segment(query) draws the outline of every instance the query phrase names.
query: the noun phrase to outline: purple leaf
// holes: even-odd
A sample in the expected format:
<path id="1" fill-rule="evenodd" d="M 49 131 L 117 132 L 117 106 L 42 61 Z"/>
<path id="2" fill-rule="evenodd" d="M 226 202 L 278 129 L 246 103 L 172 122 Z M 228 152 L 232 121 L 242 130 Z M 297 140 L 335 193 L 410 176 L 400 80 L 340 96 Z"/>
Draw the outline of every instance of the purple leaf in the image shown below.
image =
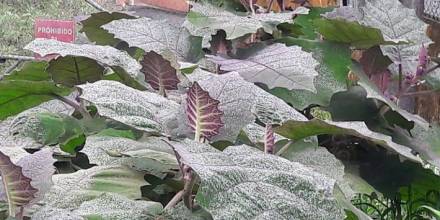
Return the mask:
<path id="1" fill-rule="evenodd" d="M 22 167 L 13 164 L 9 157 L 4 154 L 0 151 L 0 174 L 2 178 L 2 191 L 3 189 L 8 203 L 9 211 L 9 215 L 13 217 L 22 215 L 24 206 L 28 205 L 35 197 L 38 190 L 31 186 L 31 179 L 27 177 L 23 174 Z"/>
<path id="2" fill-rule="evenodd" d="M 143 60 L 141 62 L 142 67 L 141 71 L 145 76 L 146 82 L 150 84 L 155 90 L 159 90 L 159 93 L 165 95 L 165 90 L 177 90 L 178 88 L 177 86 L 180 81 L 177 77 L 176 70 L 169 61 L 165 59 L 160 55 L 153 51 L 145 53 Z"/>
<path id="3" fill-rule="evenodd" d="M 274 154 L 275 140 L 274 131 L 273 133 L 272 125 L 270 124 L 266 124 L 265 134 L 264 143 L 264 149 L 265 153 L 272 154 Z"/>
<path id="4" fill-rule="evenodd" d="M 214 99 L 210 97 L 209 93 L 203 90 L 197 82 L 194 83 L 187 93 L 187 97 L 186 100 L 187 104 L 186 109 L 186 113 L 189 121 L 189 125 L 195 134 L 195 140 L 203 142 L 205 139 L 209 139 L 219 133 L 219 129 L 224 125 L 221 119 L 223 112 L 218 109 L 219 101 Z"/>

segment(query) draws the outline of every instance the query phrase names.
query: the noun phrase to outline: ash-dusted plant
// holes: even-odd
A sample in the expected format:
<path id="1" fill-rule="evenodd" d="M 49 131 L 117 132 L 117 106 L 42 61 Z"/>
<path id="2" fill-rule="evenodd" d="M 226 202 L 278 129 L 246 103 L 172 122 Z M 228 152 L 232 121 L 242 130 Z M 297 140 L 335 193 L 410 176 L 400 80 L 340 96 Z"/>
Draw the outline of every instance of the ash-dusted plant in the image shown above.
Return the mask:
<path id="1" fill-rule="evenodd" d="M 7 134 L 0 142 L 4 162 L 0 169 L 5 190 L 18 189 L 16 200 L 5 199 L 11 216 L 25 216 L 35 220 L 61 219 L 371 219 L 378 215 L 370 210 L 382 201 L 391 201 L 393 205 L 380 208 L 381 216 L 402 216 L 401 204 L 408 204 L 408 214 L 418 209 L 426 217 L 434 216 L 438 207 L 433 203 L 419 205 L 413 202 L 439 191 L 438 127 L 402 108 L 401 101 L 416 85 L 433 82 L 438 69 L 434 64 L 437 58 L 425 50 L 430 43 L 422 29 L 426 26 L 417 17 L 414 9 L 407 8 L 397 0 L 368 0 L 357 8 L 312 8 L 313 1 L 290 2 L 284 1 L 221 1 L 199 0 L 190 2 L 188 13 L 178 14 L 147 7 L 147 18 L 121 12 L 99 12 L 81 21 L 82 32 L 93 43 L 74 44 L 42 39 L 33 40 L 26 48 L 41 55 L 58 54 L 57 59 L 46 62 L 31 62 L 0 80 L 0 118 Z M 48 147 L 53 151 L 57 173 L 51 177 L 37 172 L 25 173 L 25 165 L 6 158 L 26 158 L 27 152 L 44 153 Z M 37 178 L 31 173 L 36 173 L 55 183 L 43 191 L 34 182 Z M 364 202 L 361 195 L 378 195 L 384 199 Z M 395 84 L 384 79 L 400 77 L 403 85 Z M 42 199 L 35 203 L 30 200 L 42 194 Z M 399 102 L 389 100 L 394 95 Z"/>

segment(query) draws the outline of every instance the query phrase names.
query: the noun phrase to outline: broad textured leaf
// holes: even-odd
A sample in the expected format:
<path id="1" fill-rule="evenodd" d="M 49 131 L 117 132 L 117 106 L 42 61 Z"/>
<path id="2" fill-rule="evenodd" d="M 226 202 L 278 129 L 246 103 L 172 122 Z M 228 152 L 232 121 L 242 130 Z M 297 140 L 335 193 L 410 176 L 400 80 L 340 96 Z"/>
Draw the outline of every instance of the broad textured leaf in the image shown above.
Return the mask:
<path id="1" fill-rule="evenodd" d="M 42 103 L 50 100 L 54 98 L 52 94 L 64 95 L 68 93 L 70 89 L 65 88 L 56 86 L 53 82 L 41 81 L 15 80 L 7 80 L 3 81 L 0 81 L 0 121 L 10 116 L 15 115 L 25 110 L 36 106 Z"/>
<path id="2" fill-rule="evenodd" d="M 347 21 L 340 19 L 316 19 L 314 22 L 318 32 L 327 40 L 342 43 L 346 43 L 360 49 L 367 49 L 373 46 L 379 45 L 405 43 L 404 41 L 395 41 L 385 40 L 380 30 L 372 27 L 365 26 L 360 24 L 356 21 Z"/>
<path id="3" fill-rule="evenodd" d="M 168 124 L 173 122 L 179 106 L 176 102 L 167 99 L 157 94 L 149 92 L 143 92 L 126 86 L 118 82 L 102 80 L 91 84 L 81 85 L 82 94 L 80 98 L 89 102 L 96 106 L 99 114 L 102 116 L 115 120 L 140 130 L 153 133 L 168 133 L 167 128 Z"/>
<path id="4" fill-rule="evenodd" d="M 142 80 L 140 73 L 141 66 L 136 60 L 129 56 L 126 52 L 120 51 L 112 47 L 108 46 L 101 46 L 85 44 L 81 45 L 78 44 L 66 43 L 54 40 L 44 39 L 36 39 L 28 44 L 25 48 L 43 56 L 50 54 L 58 54 L 62 56 L 66 56 L 85 57 L 96 60 L 98 62 L 111 67 L 116 68 L 118 67 L 123 69 L 126 73 L 134 79 Z M 117 71 L 118 69 L 114 70 Z"/>
<path id="5" fill-rule="evenodd" d="M 43 62 L 31 61 L 33 62 L 28 62 L 23 65 L 20 69 L 15 71 L 10 74 L 3 76 L 5 77 L 1 80 L 20 80 L 39 81 L 45 81 L 50 80 L 50 77 L 46 70 L 48 66 L 48 62 Z"/>
<path id="6" fill-rule="evenodd" d="M 210 140 L 211 138 L 219 133 L 220 128 L 224 126 L 224 124 L 221 119 L 224 113 L 218 109 L 219 101 L 211 97 L 207 91 L 203 90 L 197 82 L 195 81 L 187 93 L 186 104 L 187 102 L 186 110 L 186 114 L 188 118 L 189 124 L 192 130 L 195 134 L 195 140 Z"/>
<path id="7" fill-rule="evenodd" d="M 349 6 L 341 6 L 343 7 L 338 7 L 333 9 L 335 10 L 327 12 L 321 15 L 324 17 L 328 19 L 338 19 L 350 21 L 357 21 L 359 17 L 358 18 L 359 15 L 353 7 Z"/>
<path id="8" fill-rule="evenodd" d="M 22 167 L 22 171 L 25 176 L 30 178 L 32 187 L 38 190 L 35 194 L 35 199 L 31 202 L 34 203 L 43 198 L 44 194 L 48 192 L 53 185 L 52 180 L 52 176 L 55 172 L 55 165 L 54 167 L 55 160 L 52 156 L 53 152 L 48 149 L 44 149 L 31 154 L 26 156 L 20 159 L 15 165 Z"/>
<path id="9" fill-rule="evenodd" d="M 177 72 L 175 68 L 171 65 L 170 61 L 166 60 L 160 55 L 153 51 L 150 51 L 145 54 L 141 63 L 142 67 L 141 71 L 145 76 L 146 82 L 150 84 L 153 89 L 161 91 L 165 94 L 165 90 L 178 90 L 177 84 L 180 82 L 177 76 Z"/>
<path id="10" fill-rule="evenodd" d="M 293 46 L 288 47 L 282 44 L 276 44 L 266 47 L 243 60 L 233 59 L 228 59 L 218 56 L 216 57 L 210 56 L 211 60 L 220 65 L 220 69 L 224 71 L 234 71 L 240 73 L 241 76 L 248 81 L 253 82 L 265 83 L 270 89 L 277 87 L 287 88 L 288 90 L 297 89 L 308 90 L 313 92 L 316 91 L 313 84 L 313 79 L 319 74 L 315 69 L 319 63 L 314 59 L 310 53 L 302 51 L 301 47 Z"/>
<path id="11" fill-rule="evenodd" d="M 416 61 L 419 50 L 422 44 L 428 45 L 431 42 L 425 33 L 427 26 L 424 22 L 417 17 L 414 9 L 409 9 L 399 2 L 392 0 L 365 0 L 365 6 L 358 8 L 364 14 L 359 21 L 362 24 L 380 29 L 386 41 L 387 40 L 402 40 L 409 41 L 409 44 L 401 45 L 385 45 L 381 47 L 385 55 L 389 56 L 394 63 L 402 63 L 403 69 L 403 73 L 414 72 L 416 68 L 417 61 Z M 397 69 L 395 65 L 394 73 L 397 73 Z"/>
<path id="12" fill-rule="evenodd" d="M 397 106 L 397 104 L 385 97 L 384 97 L 383 93 L 379 90 L 377 86 L 372 83 L 366 76 L 358 66 L 352 66 L 351 68 L 353 72 L 355 72 L 358 77 L 359 75 L 360 81 L 357 83 L 366 90 L 367 94 L 366 98 L 370 98 L 378 100 L 384 103 L 389 106 L 392 110 L 396 112 L 405 118 L 406 120 L 411 121 L 425 128 L 429 128 L 429 123 L 421 117 L 417 115 L 409 113 L 409 112 Z"/>
<path id="13" fill-rule="evenodd" d="M 69 147 L 65 147 L 66 144 L 73 139 L 79 136 L 83 136 L 85 132 L 85 128 L 81 125 L 80 121 L 68 115 L 46 112 L 35 112 L 32 111 L 28 112 L 24 112 L 17 116 L 11 124 L 10 132 L 15 135 L 15 139 L 26 138 L 32 138 L 34 141 L 43 145 L 50 145 L 61 144 L 61 149 L 66 152 L 74 154 L 76 147 L 80 146 L 83 142 L 78 144 L 70 143 Z"/>
<path id="14" fill-rule="evenodd" d="M 142 49 L 146 52 L 154 51 L 162 55 L 166 52 L 170 51 L 176 55 L 181 60 L 190 60 L 191 55 L 190 53 L 192 45 L 191 44 L 191 37 L 185 29 L 171 24 L 165 20 L 152 20 L 148 18 L 140 18 L 131 20 L 125 19 L 117 20 L 103 26 L 104 29 L 115 35 L 115 37 L 128 43 L 132 47 L 137 47 Z"/>
<path id="15" fill-rule="evenodd" d="M 383 134 L 374 132 L 368 129 L 364 122 L 343 122 L 323 121 L 318 119 L 314 119 L 309 121 L 288 121 L 284 123 L 279 127 L 275 128 L 275 132 L 285 137 L 295 140 L 299 140 L 308 137 L 322 134 L 345 135 L 350 135 L 365 139 L 374 143 L 382 146 L 397 154 L 398 154 L 410 160 L 417 162 L 422 163 L 420 159 L 412 153 L 412 149 L 408 147 L 398 144 L 392 141 L 391 137 Z"/>
<path id="16" fill-rule="evenodd" d="M 290 90 L 283 88 L 277 88 L 270 90 L 271 94 L 275 95 L 299 109 L 303 109 L 313 104 L 325 106 L 329 105 L 331 97 L 334 93 L 347 90 L 346 85 L 347 75 L 349 71 L 349 67 L 352 63 L 351 58 L 351 51 L 347 45 L 330 42 L 311 41 L 291 38 L 279 39 L 288 45 L 300 45 L 304 50 L 312 52 L 313 56 L 319 63 L 316 70 L 319 74 L 314 80 L 314 86 L 316 89 L 317 93 L 305 90 Z"/>
<path id="17" fill-rule="evenodd" d="M 252 15 L 240 15 L 225 11 L 212 5 L 204 3 L 194 3 L 193 1 L 191 10 L 187 15 L 187 19 L 183 25 L 187 28 L 192 35 L 203 37 L 202 46 L 205 48 L 209 48 L 209 41 L 211 41 L 211 36 L 216 34 L 218 30 L 224 30 L 226 33 L 226 39 L 229 40 L 235 39 L 246 35 L 256 33 L 258 29 L 263 28 L 265 32 L 271 34 L 276 29 L 276 25 L 287 22 L 293 22 L 293 16 L 297 14 L 308 14 L 308 9 L 300 7 L 293 12 L 279 13 L 264 13 Z"/>
<path id="18" fill-rule="evenodd" d="M 11 159 L 0 151 L 0 173 L 2 184 L 2 188 L 0 188 L 4 190 L 4 194 L 0 190 L 0 195 L 5 195 L 0 200 L 7 201 L 8 203 L 9 215 L 13 217 L 18 213 L 22 212 L 22 208 L 30 203 L 35 197 L 38 190 L 34 188 L 31 184 L 31 179 L 23 174 L 22 167 L 16 165 L 10 160 Z"/>
<path id="19" fill-rule="evenodd" d="M 72 210 L 76 209 L 82 205 L 85 201 L 88 201 L 98 197 L 105 193 L 114 193 L 129 199 L 138 199 L 142 198 L 141 187 L 149 185 L 149 183 L 144 180 L 144 173 L 136 171 L 124 166 L 97 166 L 84 170 L 80 170 L 74 173 L 68 174 L 62 174 L 54 175 L 53 178 L 54 185 L 39 204 L 44 204 L 43 208 L 47 207 Z"/>
<path id="20" fill-rule="evenodd" d="M 285 159 L 264 153 L 258 150 L 245 145 L 229 147 L 222 152 L 208 145 L 200 144 L 186 140 L 183 144 L 174 146 L 184 163 L 189 165 L 201 178 L 201 183 L 196 196 L 196 203 L 211 213 L 214 219 L 343 219 L 341 209 L 332 196 L 335 181 L 298 163 L 291 162 Z"/>
<path id="21" fill-rule="evenodd" d="M 246 81 L 237 73 L 232 72 L 228 74 L 218 75 L 198 69 L 187 77 L 192 81 L 197 81 L 202 88 L 209 93 L 212 98 L 220 101 L 219 108 L 224 114 L 222 120 L 224 124 L 218 135 L 214 137 L 213 141 L 220 140 L 235 141 L 241 129 L 247 125 L 254 122 L 256 118 L 265 123 L 277 124 L 290 119 L 299 120 L 307 120 L 303 115 L 292 108 L 280 99 L 273 96 L 253 84 Z M 187 122 L 182 121 L 178 124 L 185 125 Z M 186 108 L 183 104 L 182 109 Z"/>
<path id="22" fill-rule="evenodd" d="M 131 200 L 117 194 L 111 193 L 104 193 L 94 198 L 85 200 L 80 206 L 73 210 L 69 209 L 54 208 L 50 206 L 42 208 L 32 216 L 32 220 L 57 220 L 61 219 L 66 220 L 99 219 L 125 220 L 127 219 L 140 220 L 153 220 L 155 216 L 156 216 L 162 212 L 162 205 L 158 202 L 139 200 Z"/>
<path id="23" fill-rule="evenodd" d="M 100 65 L 93 59 L 82 57 L 67 56 L 58 58 L 49 62 L 49 66 L 46 71 L 51 75 L 53 81 L 64 86 L 71 87 L 89 82 L 94 82 L 100 80 L 104 77 L 104 68 Z"/>
<path id="24" fill-rule="evenodd" d="M 146 139 L 148 140 L 136 141 L 119 137 L 109 137 L 89 136 L 87 140 L 86 144 L 81 152 L 86 153 L 91 164 L 95 164 L 99 166 L 118 165 L 125 165 L 133 168 L 139 171 L 145 171 L 160 178 L 164 177 L 169 173 L 175 172 L 179 170 L 178 164 L 173 151 L 165 142 L 158 138 L 153 137 Z"/>
<path id="25" fill-rule="evenodd" d="M 115 39 L 113 35 L 100 27 L 115 20 L 124 19 L 132 19 L 136 17 L 123 13 L 119 12 L 99 12 L 93 14 L 85 20 L 81 21 L 82 28 L 79 32 L 85 33 L 87 37 L 90 41 L 95 42 L 100 45 L 106 45 L 115 46 L 120 40 Z"/>

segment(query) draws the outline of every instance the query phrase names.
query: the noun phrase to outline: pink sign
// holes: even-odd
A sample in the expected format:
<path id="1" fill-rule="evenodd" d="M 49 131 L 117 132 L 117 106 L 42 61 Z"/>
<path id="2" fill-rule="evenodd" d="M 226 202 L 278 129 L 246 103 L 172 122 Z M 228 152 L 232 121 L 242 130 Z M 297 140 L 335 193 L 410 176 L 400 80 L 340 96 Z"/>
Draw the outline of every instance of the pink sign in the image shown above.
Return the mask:
<path id="1" fill-rule="evenodd" d="M 39 38 L 54 39 L 59 41 L 73 43 L 75 40 L 75 22 L 73 21 L 54 20 L 44 19 L 37 19 L 35 22 L 35 30 L 34 34 L 35 38 Z M 42 58 L 38 55 L 36 55 L 37 60 L 38 59 L 50 60 L 56 57 L 56 56 L 49 55 Z"/>

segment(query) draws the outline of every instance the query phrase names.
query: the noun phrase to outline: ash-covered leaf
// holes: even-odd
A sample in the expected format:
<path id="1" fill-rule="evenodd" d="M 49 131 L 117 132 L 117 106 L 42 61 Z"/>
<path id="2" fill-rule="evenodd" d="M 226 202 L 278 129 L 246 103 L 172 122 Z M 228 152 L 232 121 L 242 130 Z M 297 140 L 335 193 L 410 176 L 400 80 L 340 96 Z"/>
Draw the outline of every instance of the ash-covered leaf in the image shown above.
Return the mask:
<path id="1" fill-rule="evenodd" d="M 187 93 L 186 104 L 187 102 L 186 110 L 186 114 L 188 118 L 189 124 L 190 127 L 195 134 L 195 140 L 210 140 L 214 136 L 218 134 L 220 129 L 224 125 L 221 119 L 224 113 L 218 109 L 219 101 L 211 97 L 207 91 L 203 90 L 197 82 L 195 81 Z"/>
<path id="2" fill-rule="evenodd" d="M 43 149 L 32 154 L 26 156 L 20 159 L 15 165 L 22 167 L 22 171 L 25 176 L 31 178 L 31 186 L 38 190 L 35 194 L 35 199 L 30 202 L 34 203 L 43 198 L 44 194 L 48 192 L 53 185 L 52 180 L 52 176 L 55 172 L 55 165 L 54 167 L 55 160 L 52 156 L 53 152 L 49 149 Z"/>
<path id="3" fill-rule="evenodd" d="M 220 56 L 209 56 L 212 61 L 220 65 L 220 69 L 224 71 L 233 71 L 237 72 L 245 79 L 250 82 L 256 83 L 256 82 L 265 84 L 271 89 L 277 87 L 286 88 L 290 90 L 295 89 L 308 90 L 314 92 L 316 91 L 314 87 L 313 80 L 319 74 L 315 69 L 319 63 L 314 59 L 310 53 L 302 51 L 301 47 L 295 46 L 288 47 L 283 44 L 275 44 L 270 46 L 266 47 L 247 58 L 242 60 L 234 59 L 226 59 Z"/>
<path id="4" fill-rule="evenodd" d="M 381 47 L 385 55 L 389 56 L 391 60 L 397 64 L 402 63 L 403 69 L 403 73 L 414 72 L 417 64 L 417 55 L 422 44 L 428 45 L 431 41 L 426 35 L 425 32 L 428 25 L 418 18 L 414 9 L 411 9 L 406 7 L 398 1 L 392 0 L 365 0 L 365 6 L 360 7 L 359 9 L 362 13 L 359 22 L 362 24 L 380 29 L 386 40 L 404 40 L 409 42 L 408 44 L 398 45 L 383 45 Z M 397 73 L 397 65 L 394 64 L 393 73 Z"/>
<path id="5" fill-rule="evenodd" d="M 212 214 L 213 219 L 343 219 L 343 214 L 332 194 L 334 189 L 335 181 L 300 164 L 278 157 L 264 153 L 254 148 L 245 145 L 229 147 L 222 152 L 206 144 L 186 140 L 182 143 L 174 146 L 181 157 L 183 162 L 191 167 L 201 179 L 201 183 L 194 201 Z"/>
<path id="6" fill-rule="evenodd" d="M 177 90 L 178 88 L 177 86 L 180 81 L 177 76 L 177 72 L 175 68 L 171 65 L 170 61 L 166 60 L 160 55 L 153 51 L 150 51 L 145 54 L 141 63 L 142 67 L 141 71 L 145 76 L 146 82 L 150 84 L 153 89 L 158 90 L 165 94 L 166 90 Z"/>
<path id="7" fill-rule="evenodd" d="M 32 180 L 28 177 L 24 175 L 22 167 L 19 166 L 13 163 L 8 156 L 4 154 L 0 150 L 0 171 L 1 181 L 2 187 L 0 187 L 0 193 L 1 197 L 0 200 L 8 202 L 8 208 L 9 216 L 14 217 L 23 211 L 24 206 L 27 206 L 36 196 L 38 190 L 31 185 Z"/>
<path id="8" fill-rule="evenodd" d="M 350 6 L 345 6 L 341 7 L 338 7 L 336 8 L 332 11 L 322 14 L 322 17 L 324 17 L 328 19 L 341 19 L 349 21 L 357 21 L 358 19 L 359 14 L 356 11 L 356 9 Z"/>
<path id="9" fill-rule="evenodd" d="M 40 206 L 34 208 L 41 209 L 49 208 L 51 209 L 56 208 L 60 209 L 73 210 L 78 209 L 85 201 L 89 201 L 98 197 L 106 193 L 113 193 L 129 199 L 138 199 L 142 198 L 141 187 L 149 185 L 149 183 L 144 180 L 144 173 L 136 171 L 127 167 L 121 166 L 97 166 L 84 170 L 80 170 L 74 173 L 66 174 L 58 174 L 53 176 L 54 186 L 47 192 L 42 201 L 38 203 Z"/>
<path id="10" fill-rule="evenodd" d="M 166 177 L 167 173 L 176 172 L 179 168 L 173 151 L 168 145 L 159 138 L 155 137 L 151 137 L 145 140 L 139 141 L 135 141 L 130 139 L 118 137 L 91 136 L 87 138 L 86 144 L 81 152 L 87 154 L 90 163 L 100 166 L 119 165 L 125 165 L 139 171 L 145 171 L 160 178 Z"/>
<path id="11" fill-rule="evenodd" d="M 212 139 L 213 141 L 220 140 L 234 141 L 242 128 L 251 123 L 255 122 L 256 117 L 264 123 L 276 124 L 290 119 L 299 120 L 308 120 L 303 115 L 292 108 L 283 101 L 270 94 L 253 84 L 246 81 L 237 73 L 233 72 L 227 74 L 219 75 L 197 69 L 187 77 L 192 81 L 196 81 L 205 91 L 209 92 L 210 96 L 220 102 L 219 109 L 224 113 L 222 119 L 224 125 L 220 130 L 219 134 Z M 186 124 L 186 122 L 182 122 L 179 124 Z"/>
<path id="12" fill-rule="evenodd" d="M 292 12 L 280 13 L 264 13 L 252 15 L 239 15 L 219 8 L 207 3 L 199 3 L 191 2 L 192 7 L 191 10 L 187 15 L 187 19 L 183 25 L 187 28 L 192 35 L 203 37 L 202 46 L 205 48 L 209 48 L 209 43 L 211 40 L 211 36 L 216 34 L 218 30 L 224 30 L 226 33 L 226 39 L 229 40 L 235 39 L 246 35 L 256 33 L 258 29 L 262 28 L 266 32 L 270 34 L 275 30 L 277 25 L 283 23 L 288 22 L 293 23 L 293 16 L 297 14 L 308 14 L 308 9 L 301 7 Z"/>
<path id="13" fill-rule="evenodd" d="M 140 130 L 152 133 L 168 133 L 167 125 L 175 120 L 175 114 L 177 113 L 179 106 L 176 102 L 169 100 L 155 93 L 133 89 L 118 82 L 102 80 L 91 84 L 87 84 L 78 86 L 82 91 L 80 98 L 91 103 L 97 107 L 98 113 L 102 116 L 115 120 Z"/>
<path id="14" fill-rule="evenodd" d="M 141 65 L 134 59 L 128 55 L 128 53 L 121 51 L 109 46 L 101 46 L 85 44 L 82 45 L 62 42 L 50 39 L 36 39 L 28 44 L 25 48 L 43 56 L 50 54 L 58 54 L 64 57 L 66 56 L 85 57 L 95 60 L 105 65 L 116 68 L 118 67 L 123 69 L 126 73 L 134 79 L 142 80 L 140 73 Z"/>
<path id="15" fill-rule="evenodd" d="M 108 45 L 115 46 L 118 42 L 118 40 L 114 38 L 114 36 L 105 30 L 100 27 L 112 21 L 122 19 L 132 19 L 136 17 L 123 13 L 119 12 L 102 12 L 94 13 L 89 17 L 85 20 L 81 21 L 82 28 L 79 32 L 85 33 L 87 37 L 90 41 L 95 42 L 100 45 Z"/>
<path id="16" fill-rule="evenodd" d="M 156 218 L 154 217 L 162 212 L 162 206 L 160 203 L 151 201 L 135 200 L 128 199 L 120 195 L 113 193 L 104 193 L 95 198 L 86 200 L 77 208 L 73 210 L 50 207 L 45 207 L 41 209 L 32 216 L 32 220 L 57 220 L 61 219 L 66 220 L 100 219 L 124 220 L 128 219 L 139 220 L 152 220 Z"/>
<path id="17" fill-rule="evenodd" d="M 121 19 L 102 26 L 102 28 L 115 35 L 115 37 L 128 43 L 130 47 L 137 47 L 142 49 L 146 52 L 154 51 L 162 55 L 166 52 L 170 51 L 174 54 L 181 60 L 189 60 L 191 55 L 190 53 L 191 49 L 191 37 L 186 29 L 169 23 L 167 20 L 152 20 L 148 18 L 140 18 L 138 19 Z"/>
<path id="18" fill-rule="evenodd" d="M 354 121 L 346 122 L 341 122 L 325 121 L 317 119 L 314 119 L 309 121 L 287 121 L 280 126 L 275 128 L 275 132 L 287 138 L 294 140 L 300 140 L 306 137 L 324 134 L 343 135 L 349 135 L 358 137 L 370 141 L 383 147 L 410 160 L 417 162 L 422 163 L 420 159 L 412 153 L 412 149 L 408 147 L 398 144 L 392 141 L 391 137 L 380 133 L 374 132 L 368 129 L 364 122 L 358 122 Z"/>

